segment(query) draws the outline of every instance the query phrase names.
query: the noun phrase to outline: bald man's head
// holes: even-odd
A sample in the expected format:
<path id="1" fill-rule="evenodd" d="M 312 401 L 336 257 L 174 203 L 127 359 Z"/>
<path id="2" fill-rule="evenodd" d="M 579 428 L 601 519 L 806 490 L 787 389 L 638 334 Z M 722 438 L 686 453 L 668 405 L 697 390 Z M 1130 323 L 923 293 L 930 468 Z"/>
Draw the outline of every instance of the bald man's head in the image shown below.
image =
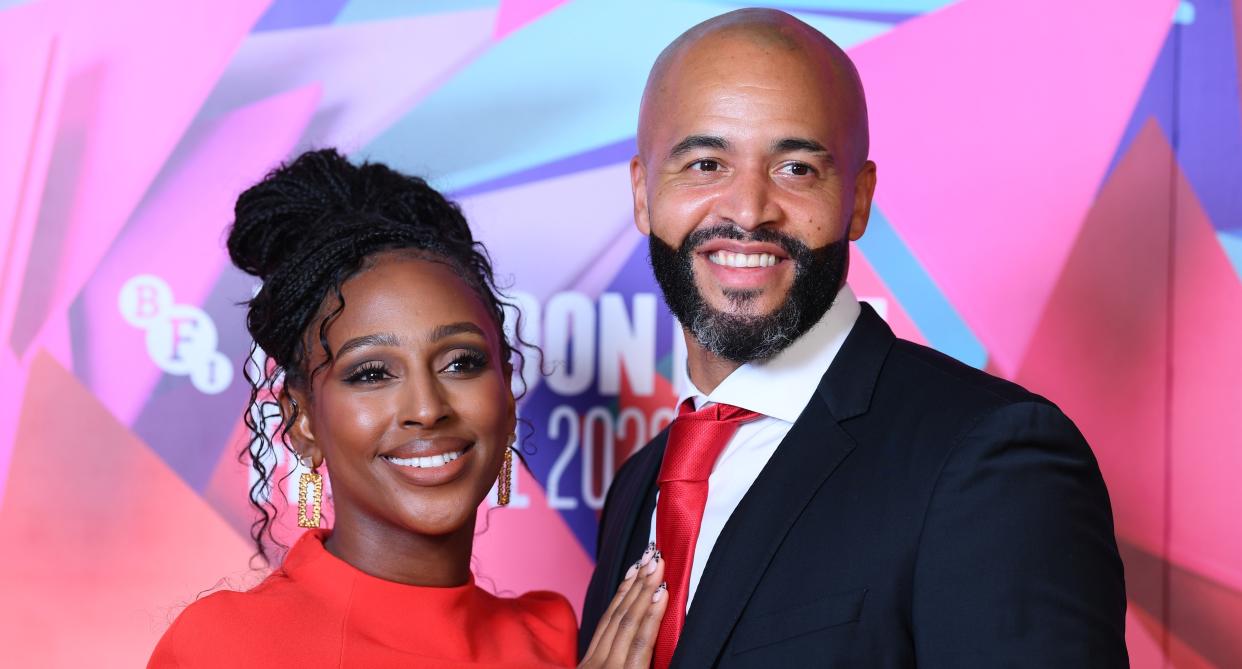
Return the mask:
<path id="1" fill-rule="evenodd" d="M 867 114 L 858 72 L 842 50 L 817 31 L 785 13 L 771 10 L 740 10 L 706 21 L 683 34 L 660 55 L 649 77 L 640 112 L 639 153 L 629 164 L 636 226 L 648 236 L 652 267 L 670 309 L 686 329 L 691 361 L 700 355 L 734 364 L 770 358 L 806 332 L 830 307 L 848 272 L 848 244 L 864 234 L 876 182 L 876 165 L 868 159 Z"/>
<path id="2" fill-rule="evenodd" d="M 712 86 L 746 74 L 740 69 L 791 68 L 802 69 L 810 84 L 816 86 L 838 121 L 843 142 L 849 149 L 848 161 L 856 169 L 868 158 L 869 142 L 866 105 L 862 87 L 856 68 L 843 50 L 819 31 L 794 17 L 778 10 L 754 8 L 737 10 L 712 18 L 689 29 L 662 51 L 652 68 L 643 95 L 640 110 L 638 136 L 640 155 L 648 155 L 655 125 L 670 113 L 669 106 L 678 104 L 675 93 L 689 85 Z"/>

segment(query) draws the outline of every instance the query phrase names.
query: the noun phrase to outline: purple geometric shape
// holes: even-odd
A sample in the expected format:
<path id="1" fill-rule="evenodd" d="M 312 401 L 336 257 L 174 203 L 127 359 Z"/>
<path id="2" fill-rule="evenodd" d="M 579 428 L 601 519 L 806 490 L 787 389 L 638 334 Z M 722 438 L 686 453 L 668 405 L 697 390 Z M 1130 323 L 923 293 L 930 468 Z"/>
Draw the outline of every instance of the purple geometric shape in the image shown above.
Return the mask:
<path id="1" fill-rule="evenodd" d="M 275 0 L 253 28 L 251 33 L 331 24 L 349 0 Z"/>
<path id="2" fill-rule="evenodd" d="M 483 193 L 588 170 L 603 166 L 626 162 L 637 153 L 636 138 L 630 138 L 623 140 L 497 178 L 469 186 L 452 193 L 456 197 L 467 197 Z"/>

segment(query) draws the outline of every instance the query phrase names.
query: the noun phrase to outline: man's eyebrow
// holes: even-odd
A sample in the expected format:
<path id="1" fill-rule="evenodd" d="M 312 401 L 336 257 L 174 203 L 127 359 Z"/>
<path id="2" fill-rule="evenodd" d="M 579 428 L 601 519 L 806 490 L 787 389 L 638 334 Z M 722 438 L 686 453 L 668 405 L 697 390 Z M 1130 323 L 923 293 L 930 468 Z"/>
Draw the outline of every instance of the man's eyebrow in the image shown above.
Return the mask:
<path id="1" fill-rule="evenodd" d="M 434 342 L 457 334 L 468 333 L 478 334 L 481 337 L 486 338 L 484 331 L 475 323 L 463 321 L 454 323 L 437 326 L 430 335 L 429 340 Z"/>
<path id="2" fill-rule="evenodd" d="M 389 333 L 376 333 L 353 338 L 344 343 L 335 355 L 338 359 L 347 353 L 356 349 L 371 346 L 380 346 L 395 347 L 399 345 L 399 339 L 395 334 Z"/>
<path id="3" fill-rule="evenodd" d="M 811 153 L 828 154 L 828 159 L 832 158 L 827 149 L 820 143 L 811 139 L 794 137 L 796 138 L 784 138 L 777 141 L 772 145 L 772 149 L 773 153 L 785 153 L 802 151 Z"/>
<path id="4" fill-rule="evenodd" d="M 690 135 L 683 139 L 670 150 L 669 154 L 669 158 L 677 158 L 694 149 L 701 148 L 708 148 L 720 150 L 727 150 L 730 144 L 723 138 L 717 136 L 701 135 Z"/>

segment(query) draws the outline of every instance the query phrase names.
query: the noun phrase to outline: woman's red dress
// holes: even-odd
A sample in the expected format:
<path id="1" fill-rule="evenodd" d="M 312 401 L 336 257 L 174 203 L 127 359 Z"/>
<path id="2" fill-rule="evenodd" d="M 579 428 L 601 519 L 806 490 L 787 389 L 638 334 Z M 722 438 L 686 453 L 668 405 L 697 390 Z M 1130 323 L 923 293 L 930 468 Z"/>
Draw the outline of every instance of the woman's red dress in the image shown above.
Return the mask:
<path id="1" fill-rule="evenodd" d="M 566 598 L 552 592 L 534 592 L 515 598 L 502 598 L 485 592 L 471 581 L 464 586 L 444 588 L 413 586 L 388 581 L 365 574 L 329 553 L 323 545 L 327 530 L 309 531 L 294 544 L 281 567 L 254 588 L 245 592 L 219 591 L 192 604 L 179 615 L 157 646 L 147 667 L 314 667 L 527 668 L 570 667 L 576 663 L 576 617 Z"/>

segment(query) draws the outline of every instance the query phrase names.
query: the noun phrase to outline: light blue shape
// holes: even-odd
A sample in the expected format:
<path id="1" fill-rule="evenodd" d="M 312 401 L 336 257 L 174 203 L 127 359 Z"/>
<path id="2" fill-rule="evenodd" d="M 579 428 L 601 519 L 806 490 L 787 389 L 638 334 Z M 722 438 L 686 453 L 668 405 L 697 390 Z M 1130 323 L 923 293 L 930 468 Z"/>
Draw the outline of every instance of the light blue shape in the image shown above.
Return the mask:
<path id="1" fill-rule="evenodd" d="M 868 260 L 932 347 L 966 364 L 981 369 L 987 364 L 987 351 L 881 212 L 873 206 L 866 233 L 857 243 Z"/>
<path id="2" fill-rule="evenodd" d="M 1189 25 L 1194 23 L 1196 15 L 1196 9 L 1193 3 L 1188 0 L 1182 0 L 1176 8 L 1173 19 L 1174 23 L 1180 25 Z"/>
<path id="3" fill-rule="evenodd" d="M 867 12 L 922 14 L 952 4 L 958 0 L 749 0 L 742 2 L 727 0 L 717 0 L 722 4 L 727 4 L 738 7 L 746 6 L 753 7 L 775 7 L 788 10 L 815 10 Z"/>
<path id="4" fill-rule="evenodd" d="M 1242 281 L 1242 235 L 1228 232 L 1217 232 L 1218 239 L 1233 267 L 1240 281 Z"/>
<path id="5" fill-rule="evenodd" d="M 601 0 L 572 2 L 559 7 L 500 42 L 395 123 L 362 152 L 370 157 L 410 172 L 428 175 L 441 189 L 456 190 L 635 136 L 638 105 L 651 63 L 668 43 L 694 24 L 721 13 L 720 5 L 705 2 L 648 0 L 621 3 Z M 815 16 L 807 21 L 847 47 L 888 31 L 889 24 Z"/>
<path id="6" fill-rule="evenodd" d="M 335 24 L 345 24 L 407 17 L 438 13 L 457 12 L 497 7 L 500 0 L 421 0 L 414 2 L 407 0 L 350 0 L 336 17 Z"/>
<path id="7" fill-rule="evenodd" d="M 31 0 L 0 0 L 0 11 L 7 9 L 13 8 L 22 5 L 26 4 Z"/>

